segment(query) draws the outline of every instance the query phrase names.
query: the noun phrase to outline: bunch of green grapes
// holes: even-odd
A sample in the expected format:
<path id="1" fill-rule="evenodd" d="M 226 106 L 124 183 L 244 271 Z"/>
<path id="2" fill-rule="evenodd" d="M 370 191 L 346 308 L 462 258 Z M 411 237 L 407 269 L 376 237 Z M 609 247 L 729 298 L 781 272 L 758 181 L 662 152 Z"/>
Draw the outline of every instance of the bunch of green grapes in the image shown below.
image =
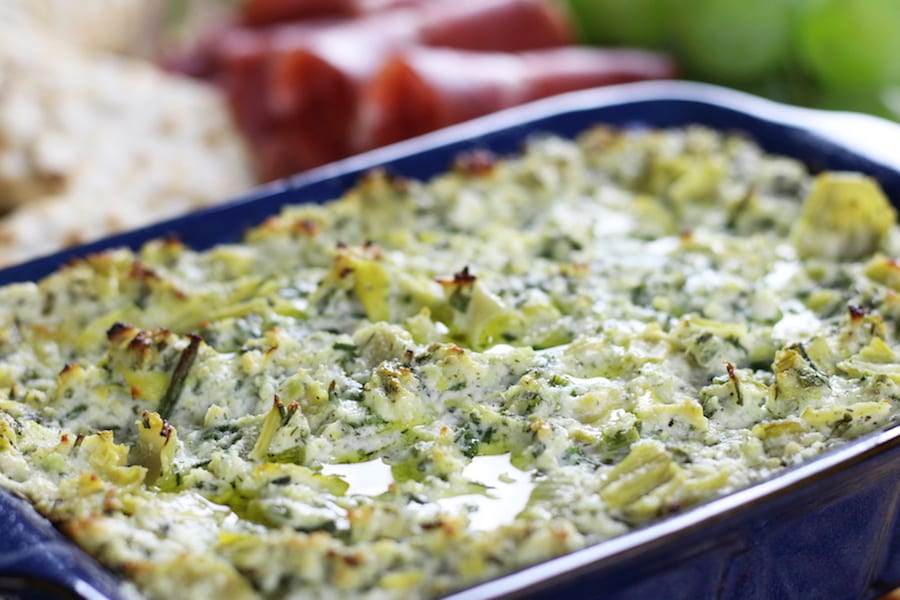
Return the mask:
<path id="1" fill-rule="evenodd" d="M 679 59 L 685 77 L 733 86 L 786 101 L 822 107 L 865 111 L 900 119 L 900 106 L 891 106 L 891 98 L 900 96 L 900 0 L 564 0 L 572 10 L 584 41 L 591 44 L 640 46 L 668 49 Z"/>

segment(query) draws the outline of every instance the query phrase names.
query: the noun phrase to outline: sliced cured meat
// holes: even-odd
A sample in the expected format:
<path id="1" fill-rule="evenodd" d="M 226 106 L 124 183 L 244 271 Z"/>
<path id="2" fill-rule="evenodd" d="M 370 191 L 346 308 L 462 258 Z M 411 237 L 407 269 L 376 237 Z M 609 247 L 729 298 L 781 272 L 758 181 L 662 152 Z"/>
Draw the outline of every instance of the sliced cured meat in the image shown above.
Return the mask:
<path id="1" fill-rule="evenodd" d="M 325 27 L 301 25 L 284 26 L 268 31 L 263 42 L 254 45 L 237 39 L 233 44 L 235 50 L 226 54 L 228 67 L 225 82 L 240 122 L 249 128 L 271 127 L 273 123 L 290 123 L 292 127 L 302 127 L 302 123 L 313 123 L 331 136 L 349 143 L 357 117 L 360 91 L 392 55 L 419 42 L 451 44 L 456 40 L 464 46 L 493 48 L 497 50 L 562 43 L 569 39 L 568 28 L 555 11 L 537 8 L 545 3 L 530 0 L 432 0 L 425 7 L 390 11 Z M 293 169 L 283 174 L 322 164 L 309 162 L 298 154 Z M 318 152 L 301 154 L 331 160 L 347 155 Z M 477 115 L 493 109 L 479 106 L 478 98 L 472 98 Z M 516 35 L 489 35 L 508 28 L 515 29 Z"/>
<path id="2" fill-rule="evenodd" d="M 248 0 L 243 4 L 242 15 L 242 22 L 250 26 L 260 26 L 319 17 L 355 17 L 393 8 L 415 5 L 428 0 Z"/>
<path id="3" fill-rule="evenodd" d="M 571 39 L 568 24 L 555 7 L 537 0 L 434 0 L 415 10 L 397 10 L 314 31 L 284 28 L 274 33 L 270 42 L 271 54 L 268 59 L 269 109 L 277 116 L 295 115 L 305 110 L 325 106 L 339 111 L 355 103 L 355 90 L 371 78 L 386 58 L 399 48 L 416 42 L 469 49 L 509 51 L 563 44 Z"/>
<path id="4" fill-rule="evenodd" d="M 361 151 L 424 133 L 446 125 L 489 113 L 522 101 L 525 96 L 521 59 L 512 55 L 495 53 L 486 54 L 467 52 L 418 48 L 388 60 L 363 93 L 353 146 Z"/>
<path id="5" fill-rule="evenodd" d="M 282 28 L 272 35 L 269 71 L 273 113 L 284 115 L 303 110 L 305 105 L 318 103 L 311 96 L 322 96 L 337 90 L 349 90 L 370 78 L 388 55 L 400 47 L 414 43 L 474 50 L 513 51 L 562 45 L 572 41 L 571 27 L 564 14 L 555 5 L 539 0 L 430 0 L 414 10 L 396 10 L 313 31 Z M 321 90 L 315 86 L 316 81 L 328 83 Z M 337 104 L 345 104 L 346 98 Z"/>
<path id="6" fill-rule="evenodd" d="M 262 168 L 266 175 L 282 176 L 344 157 L 350 153 L 348 144 L 358 105 L 359 91 L 381 64 L 411 38 L 413 23 L 406 12 L 394 11 L 388 16 L 362 20 L 309 35 L 302 48 L 297 48 L 285 29 L 271 39 L 271 52 L 264 55 L 263 62 L 240 76 L 243 83 L 235 81 L 231 88 L 231 98 L 240 98 L 249 80 L 259 83 L 253 86 L 255 98 L 245 98 L 237 111 L 241 114 L 240 121 L 253 127 L 262 126 L 268 131 L 279 130 L 278 137 L 290 141 L 277 146 L 294 150 L 281 153 L 277 168 Z M 374 27 L 371 21 L 377 21 L 380 27 Z M 394 35 L 383 35 L 385 31 L 392 31 Z"/>
<path id="7" fill-rule="evenodd" d="M 245 30 L 236 30 L 222 36 L 221 40 L 223 44 L 214 56 L 215 61 L 227 56 L 227 68 L 216 68 L 212 76 L 225 92 L 235 119 L 245 132 L 251 132 L 268 125 L 271 120 L 267 100 L 264 91 L 267 84 L 267 71 L 268 41 Z"/>
<path id="8" fill-rule="evenodd" d="M 598 86 L 652 79 L 666 79 L 676 77 L 677 71 L 674 61 L 665 54 L 631 49 L 602 49 L 583 47 L 567 47 L 537 52 L 529 52 L 520 54 L 526 74 L 525 101 L 537 99 L 564 92 Z"/>
<path id="9" fill-rule="evenodd" d="M 283 176 L 346 156 L 354 150 L 374 147 L 542 96 L 573 89 L 623 81 L 671 76 L 671 63 L 655 54 L 563 48 L 574 40 L 572 26 L 559 4 L 546 0 L 248 0 L 241 25 L 215 35 L 205 56 L 192 67 L 218 82 L 227 93 L 235 117 L 257 151 L 264 178 Z M 302 19 L 285 24 L 283 19 Z"/>
<path id="10" fill-rule="evenodd" d="M 267 90 L 270 101 L 268 109 L 274 114 L 280 116 L 296 115 L 305 111 L 320 108 L 339 110 L 349 106 L 352 111 L 355 106 L 357 91 L 377 70 L 384 60 L 401 48 L 415 41 L 417 34 L 417 16 L 412 11 L 397 10 L 363 19 L 344 22 L 337 26 L 299 32 L 294 28 L 283 28 L 272 34 L 267 55 Z"/>
<path id="11" fill-rule="evenodd" d="M 190 71 L 220 80 L 228 93 L 241 126 L 253 127 L 276 118 L 297 118 L 300 113 L 328 106 L 337 121 L 349 119 L 346 107 L 355 105 L 357 89 L 372 77 L 385 59 L 400 47 L 417 43 L 503 51 L 562 44 L 571 40 L 571 27 L 556 7 L 540 0 L 425 0 L 417 3 L 410 0 L 357 0 L 358 6 L 390 3 L 394 6 L 405 2 L 409 6 L 374 14 L 358 19 L 312 19 L 298 23 L 260 29 L 238 28 L 216 34 L 207 53 L 198 53 L 185 63 Z"/>
<path id="12" fill-rule="evenodd" d="M 357 0 L 247 0 L 244 4 L 242 10 L 242 23 L 251 26 L 259 26 L 323 16 L 345 16 L 353 14 Z"/>
<path id="13" fill-rule="evenodd" d="M 267 181 L 283 177 L 348 156 L 351 152 L 344 138 L 334 135 L 325 123 L 309 122 L 288 122 L 279 123 L 268 129 L 256 132 L 250 140 L 255 152 L 257 167 L 262 180 Z"/>
<path id="14" fill-rule="evenodd" d="M 367 86 L 363 94 L 354 146 L 358 150 L 368 149 L 410 137 L 530 100 L 566 91 L 623 82 L 672 77 L 676 73 L 672 61 L 664 55 L 634 50 L 607 50 L 573 47 L 565 47 L 516 54 L 484 53 L 429 48 L 418 48 L 404 52 L 389 60 Z"/>
<path id="15" fill-rule="evenodd" d="M 571 44 L 574 39 L 573 28 L 567 13 L 557 4 L 541 0 L 457 0 L 453 2 L 429 2 L 421 7 L 422 18 L 418 41 L 425 45 L 484 51 L 519 51 Z"/>

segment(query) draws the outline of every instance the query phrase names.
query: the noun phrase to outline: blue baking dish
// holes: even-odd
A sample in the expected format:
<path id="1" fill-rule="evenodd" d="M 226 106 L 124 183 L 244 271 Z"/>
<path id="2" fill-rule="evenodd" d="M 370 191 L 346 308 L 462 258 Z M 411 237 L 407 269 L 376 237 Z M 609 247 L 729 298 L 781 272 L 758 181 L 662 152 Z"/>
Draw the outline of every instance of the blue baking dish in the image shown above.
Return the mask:
<path id="1" fill-rule="evenodd" d="M 900 425 L 844 445 L 780 475 L 614 539 L 459 592 L 452 599 L 540 597 L 630 598 L 852 599 L 877 597 L 900 584 Z M 171 235 L 198 249 L 239 240 L 245 230 L 290 203 L 326 201 L 341 194 L 369 169 L 382 166 L 399 175 L 425 179 L 446 169 L 458 152 L 478 147 L 503 154 L 517 151 L 527 136 L 544 132 L 572 136 L 598 122 L 628 127 L 659 127 L 698 124 L 747 134 L 768 151 L 801 159 L 813 170 L 857 170 L 875 177 L 895 204 L 900 204 L 900 126 L 871 116 L 824 112 L 785 106 L 722 88 L 684 82 L 653 82 L 617 86 L 573 93 L 530 104 L 332 164 L 260 188 L 230 203 L 58 253 L 0 271 L 0 284 L 39 279 L 75 257 L 117 246 L 137 247 L 150 239 Z M 65 540 L 25 502 L 2 491 L 0 505 L 0 597 L 121 599 L 115 578 Z"/>

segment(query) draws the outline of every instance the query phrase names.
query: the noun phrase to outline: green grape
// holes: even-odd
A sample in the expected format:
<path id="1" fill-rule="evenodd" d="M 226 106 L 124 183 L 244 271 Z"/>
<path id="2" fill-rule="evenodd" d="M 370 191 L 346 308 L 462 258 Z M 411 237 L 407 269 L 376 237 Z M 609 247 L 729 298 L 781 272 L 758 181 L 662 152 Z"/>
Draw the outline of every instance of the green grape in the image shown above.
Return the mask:
<path id="1" fill-rule="evenodd" d="M 667 25 L 666 0 L 566 0 L 571 9 L 580 32 L 582 41 L 593 44 L 610 44 L 649 47 L 662 47 L 667 41 Z"/>
<path id="2" fill-rule="evenodd" d="M 867 88 L 847 89 L 830 88 L 822 91 L 816 100 L 816 106 L 823 109 L 862 112 L 890 119 L 898 119 L 898 114 L 892 108 L 890 104 L 890 93 L 886 90 L 872 90 Z"/>
<path id="3" fill-rule="evenodd" d="M 802 13 L 798 27 L 797 40 L 799 57 L 803 65 L 826 86 L 843 89 L 862 87 L 876 88 L 881 85 L 900 81 L 900 0 L 818 0 L 808 3 Z"/>
<path id="4" fill-rule="evenodd" d="M 706 79 L 728 83 L 747 81 L 762 77 L 778 67 L 786 57 L 789 45 L 793 14 L 792 3 L 784 0 L 669 0 L 673 20 L 676 51 L 691 75 Z"/>

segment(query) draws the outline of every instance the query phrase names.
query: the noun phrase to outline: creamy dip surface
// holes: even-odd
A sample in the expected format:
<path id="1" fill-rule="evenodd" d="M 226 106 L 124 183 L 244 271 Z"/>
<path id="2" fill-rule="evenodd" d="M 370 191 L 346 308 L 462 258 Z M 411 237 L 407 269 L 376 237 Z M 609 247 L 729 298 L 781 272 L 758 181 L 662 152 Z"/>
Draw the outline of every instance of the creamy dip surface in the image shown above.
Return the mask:
<path id="1" fill-rule="evenodd" d="M 415 598 L 441 595 L 606 539 L 756 482 L 844 441 L 897 423 L 900 406 L 900 263 L 895 211 L 873 180 L 850 173 L 809 174 L 800 162 L 764 154 L 749 141 L 700 128 L 628 132 L 597 127 L 572 140 L 535 136 L 520 156 L 499 158 L 482 151 L 461 156 L 447 173 L 427 182 L 398 179 L 376 171 L 332 204 L 292 206 L 248 233 L 244 242 L 197 253 L 171 240 L 152 242 L 137 252 L 115 250 L 85 258 L 40 281 L 0 288 L 0 484 L 25 498 L 122 579 L 127 594 L 149 598 Z"/>

